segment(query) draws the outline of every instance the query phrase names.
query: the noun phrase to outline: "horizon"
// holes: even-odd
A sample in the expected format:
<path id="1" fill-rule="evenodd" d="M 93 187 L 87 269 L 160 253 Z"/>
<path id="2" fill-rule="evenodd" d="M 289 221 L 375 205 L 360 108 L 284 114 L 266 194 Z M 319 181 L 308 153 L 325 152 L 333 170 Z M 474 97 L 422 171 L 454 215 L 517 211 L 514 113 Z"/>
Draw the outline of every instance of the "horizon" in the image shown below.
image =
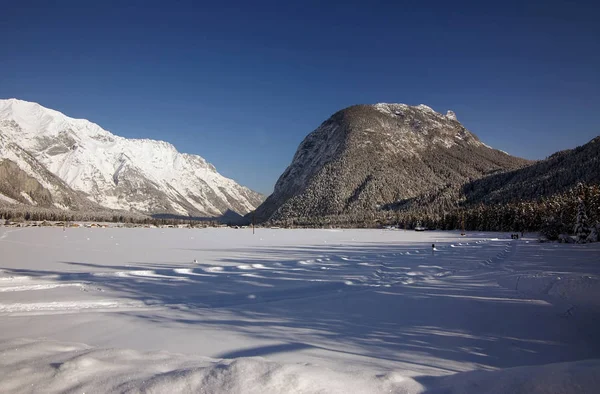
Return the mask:
<path id="1" fill-rule="evenodd" d="M 0 97 L 31 101 L 74 118 L 86 119 L 121 137 L 162 140 L 173 144 L 180 152 L 199 155 L 212 163 L 221 174 L 265 195 L 269 195 L 277 179 L 289 164 L 300 142 L 332 114 L 351 105 L 386 103 L 424 104 L 443 114 L 451 109 L 463 125 L 489 146 L 529 160 L 540 160 L 558 151 L 583 145 L 600 134 L 600 122 L 594 114 L 600 103 L 598 90 L 600 62 L 597 20 L 599 5 L 553 1 L 538 7 L 534 4 L 509 3 L 463 7 L 437 2 L 428 5 L 386 6 L 378 1 L 367 9 L 359 3 L 298 5 L 267 2 L 229 6 L 201 5 L 184 1 L 166 9 L 160 2 L 88 5 L 65 1 L 62 8 L 35 1 L 10 5 L 1 17 L 0 31 L 8 39 L 1 45 L 6 58 L 0 63 Z"/>

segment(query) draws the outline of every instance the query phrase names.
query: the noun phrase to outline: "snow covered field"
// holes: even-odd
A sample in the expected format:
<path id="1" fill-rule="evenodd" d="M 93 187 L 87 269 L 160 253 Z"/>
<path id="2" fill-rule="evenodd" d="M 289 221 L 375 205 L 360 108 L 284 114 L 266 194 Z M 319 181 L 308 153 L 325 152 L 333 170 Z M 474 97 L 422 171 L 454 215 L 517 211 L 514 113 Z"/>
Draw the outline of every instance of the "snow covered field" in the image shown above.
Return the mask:
<path id="1" fill-rule="evenodd" d="M 120 229 L 0 228 L 0 392 L 126 392 L 130 391 L 177 392 L 382 392 L 416 393 L 423 392 L 594 392 L 600 383 L 600 313 L 600 245 L 540 244 L 532 238 L 514 241 L 507 234 L 471 233 L 465 238 L 454 232 L 423 232 L 383 230 L 256 230 L 212 229 Z"/>

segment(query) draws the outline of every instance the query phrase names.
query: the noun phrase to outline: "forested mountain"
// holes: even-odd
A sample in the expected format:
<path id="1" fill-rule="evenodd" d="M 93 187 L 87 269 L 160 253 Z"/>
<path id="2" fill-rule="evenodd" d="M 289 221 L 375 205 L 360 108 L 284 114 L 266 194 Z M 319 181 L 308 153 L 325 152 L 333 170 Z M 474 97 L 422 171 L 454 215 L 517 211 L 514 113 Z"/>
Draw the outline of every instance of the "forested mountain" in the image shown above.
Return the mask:
<path id="1" fill-rule="evenodd" d="M 600 137 L 596 137 L 586 144 L 577 148 L 557 152 L 546 159 L 520 169 L 490 176 L 468 183 L 462 188 L 467 203 L 472 204 L 482 202 L 488 204 L 518 201 L 531 200 L 564 192 L 574 187 L 577 183 L 600 184 Z"/>
<path id="2" fill-rule="evenodd" d="M 299 147 L 290 165 L 278 180 L 273 193 L 255 212 L 257 221 L 310 223 L 325 218 L 333 222 L 359 223 L 366 217 L 387 216 L 386 211 L 398 211 L 412 200 L 449 191 L 453 196 L 468 181 L 492 174 L 521 168 L 532 163 L 491 148 L 483 143 L 460 123 L 452 111 L 443 116 L 425 105 L 411 106 L 400 104 L 354 105 L 336 113 L 306 137 Z M 456 205 L 458 200 L 454 197 L 451 204 Z"/>
<path id="3" fill-rule="evenodd" d="M 587 186 L 600 185 L 600 137 L 596 137 L 585 145 L 553 154 L 548 158 L 519 169 L 490 175 L 459 185 L 449 185 L 428 191 L 416 197 L 404 200 L 382 207 L 390 213 L 406 215 L 407 214 L 429 221 L 437 221 L 457 210 L 476 210 L 480 212 L 486 207 L 501 212 L 505 207 L 527 203 L 529 213 L 536 207 L 546 213 L 547 208 L 541 206 L 553 201 L 564 207 L 569 199 L 567 211 L 571 212 L 577 204 L 578 194 L 576 190 L 578 183 Z M 527 221 L 532 229 L 539 229 L 542 217 L 538 217 Z M 505 228 L 505 226 L 497 226 L 483 225 L 487 229 Z M 486 219 L 485 223 L 492 223 Z M 544 213 L 540 216 L 548 216 Z"/>

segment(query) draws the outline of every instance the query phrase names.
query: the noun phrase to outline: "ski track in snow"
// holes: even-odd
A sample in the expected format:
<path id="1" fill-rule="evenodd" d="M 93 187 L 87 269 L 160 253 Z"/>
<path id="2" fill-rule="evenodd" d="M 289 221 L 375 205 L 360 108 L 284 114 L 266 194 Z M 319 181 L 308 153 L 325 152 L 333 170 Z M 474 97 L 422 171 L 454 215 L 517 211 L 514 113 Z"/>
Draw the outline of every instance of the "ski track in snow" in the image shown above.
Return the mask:
<path id="1" fill-rule="evenodd" d="M 46 284 L 19 285 L 15 286 L 6 286 L 4 287 L 0 286 L 0 292 L 10 292 L 27 291 L 46 290 L 58 288 L 63 287 L 77 287 L 81 289 L 85 289 L 85 284 L 81 283 L 48 283 Z"/>
<path id="2" fill-rule="evenodd" d="M 402 253 L 366 255 L 350 258 L 342 254 L 321 255 L 316 258 L 283 263 L 284 262 L 242 264 L 235 266 L 207 266 L 153 270 L 148 269 L 140 270 L 66 273 L 36 276 L 18 275 L 7 275 L 0 270 L 0 292 L 20 292 L 46 290 L 70 287 L 85 291 L 100 291 L 121 279 L 138 279 L 147 282 L 192 282 L 197 277 L 212 278 L 237 276 L 254 278 L 280 282 L 297 282 L 302 284 L 291 289 L 287 288 L 280 290 L 264 290 L 257 293 L 235 293 L 224 296 L 219 300 L 212 296 L 194 298 L 194 303 L 200 307 L 229 307 L 254 303 L 283 301 L 293 299 L 335 296 L 343 292 L 363 291 L 369 288 L 387 288 L 400 285 L 409 285 L 430 280 L 437 280 L 453 275 L 455 270 L 444 268 L 438 265 L 418 265 L 419 270 L 398 268 L 397 263 L 400 256 L 410 259 L 421 259 L 432 253 L 431 257 L 442 257 L 446 253 L 464 253 L 456 251 L 461 249 L 468 253 L 469 243 L 459 243 L 436 247 L 433 251 L 423 248 Z M 26 312 L 69 312 L 77 309 L 77 302 L 61 303 L 4 304 L 0 304 L 0 314 L 6 314 Z M 505 245 L 503 250 L 493 257 L 480 263 L 484 267 L 501 264 L 516 246 L 515 242 L 503 240 Z M 80 311 L 116 309 L 118 303 L 107 303 L 103 301 L 98 304 L 81 303 Z M 472 245 L 485 246 L 499 239 L 482 239 Z M 186 305 L 192 304 L 187 297 L 183 297 Z M 9 232 L 5 232 L 1 238 L 6 237 Z M 271 284 L 260 285 L 269 288 Z M 301 276 L 294 275 L 300 271 Z M 127 303 L 126 308 L 133 307 Z"/>
<path id="3" fill-rule="evenodd" d="M 142 308 L 147 306 L 142 302 L 131 301 L 125 302 L 122 300 L 100 300 L 96 301 L 58 301 L 46 302 L 24 303 L 0 304 L 0 314 L 18 314 L 22 313 L 39 314 L 68 313 L 78 313 L 83 311 L 96 310 L 125 310 Z"/>
<path id="4" fill-rule="evenodd" d="M 268 265 L 262 263 L 244 264 L 233 266 L 216 266 L 151 270 L 140 270 L 76 273 L 65 273 L 58 275 L 26 276 L 4 276 L 0 270 L 0 292 L 20 292 L 46 290 L 70 287 L 85 291 L 102 291 L 104 287 L 119 279 L 137 279 L 149 282 L 192 282 L 194 277 L 216 278 L 220 276 L 239 276 L 273 280 L 298 282 L 303 284 L 294 289 L 274 290 L 264 290 L 255 294 L 238 293 L 226 296 L 219 300 L 211 296 L 197 298 L 193 302 L 200 307 L 229 307 L 245 305 L 249 303 L 272 302 L 296 299 L 335 296 L 342 292 L 363 291 L 369 288 L 387 288 L 400 285 L 414 285 L 415 283 L 442 279 L 452 275 L 457 271 L 436 265 L 418 265 L 419 270 L 407 270 L 397 267 L 397 257 L 402 256 L 418 259 L 431 253 L 431 249 L 413 249 L 411 253 L 395 253 L 389 256 L 380 254 L 370 257 L 365 255 L 352 259 L 344 255 L 332 254 L 285 264 L 279 262 Z M 479 263 L 480 267 L 502 269 L 503 265 L 516 251 L 517 243 L 512 240 L 483 239 L 472 243 L 455 243 L 435 248 L 431 257 L 442 257 L 446 253 L 463 253 L 455 251 L 461 249 L 467 253 L 470 246 L 500 245 L 503 249 L 494 256 Z M 31 312 L 69 313 L 77 308 L 77 302 L 64 303 L 0 304 L 0 314 Z M 97 304 L 91 303 L 81 303 L 80 311 L 110 310 L 118 307 L 128 309 L 145 304 L 122 304 L 103 301 Z M 323 278 L 323 271 L 342 272 Z M 266 272 L 272 275 L 267 278 L 250 272 Z M 299 278 L 289 274 L 299 271 L 305 274 Z M 379 259 L 377 262 L 363 261 L 371 258 Z M 191 304 L 187 298 L 184 303 Z M 6 237 L 7 231 L 1 237 Z"/>
<path id="5" fill-rule="evenodd" d="M 4 252 L 0 270 L 0 332 L 3 340 L 17 340 L 22 337 L 72 340 L 100 347 L 96 355 L 127 363 L 128 350 L 104 351 L 103 346 L 188 353 L 221 359 L 256 360 L 255 356 L 302 366 L 312 363 L 350 372 L 348 376 L 361 376 L 356 382 L 369 382 L 364 392 L 423 392 L 428 383 L 411 377 L 577 360 L 594 356 L 574 333 L 573 322 L 586 316 L 554 301 L 557 296 L 565 298 L 584 285 L 588 294 L 570 301 L 594 299 L 593 286 L 598 277 L 578 277 L 562 272 L 576 263 L 548 265 L 543 256 L 553 256 L 555 245 L 532 244 L 486 233 L 463 238 L 456 233 L 435 232 L 420 234 L 371 230 L 320 231 L 259 229 L 256 237 L 240 230 L 194 230 L 180 230 L 108 229 L 88 230 L 26 229 L 16 232 L 0 228 L 0 244 Z M 97 356 L 84 360 L 75 355 L 72 362 L 47 358 L 38 366 L 52 371 L 87 371 Z M 169 371 L 174 382 L 197 365 L 182 364 L 181 369 L 158 368 L 157 375 Z M 585 264 L 572 268 L 587 273 L 592 249 L 588 250 Z M 226 373 L 228 367 L 209 367 L 207 375 Z M 0 372 L 12 373 L 10 359 Z M 257 373 L 270 370 L 268 365 L 257 365 Z M 542 275 L 535 272 L 540 266 L 548 272 Z M 67 374 L 54 375 L 68 382 Z M 367 369 L 371 380 L 362 379 Z M 505 315 L 515 320 L 505 324 Z M 166 357 L 163 352 L 151 357 Z"/>
<path id="6" fill-rule="evenodd" d="M 23 229 L 18 229 L 8 230 L 4 229 L 3 233 L 0 236 L 0 241 L 5 240 L 8 236 L 9 234 L 21 231 Z"/>

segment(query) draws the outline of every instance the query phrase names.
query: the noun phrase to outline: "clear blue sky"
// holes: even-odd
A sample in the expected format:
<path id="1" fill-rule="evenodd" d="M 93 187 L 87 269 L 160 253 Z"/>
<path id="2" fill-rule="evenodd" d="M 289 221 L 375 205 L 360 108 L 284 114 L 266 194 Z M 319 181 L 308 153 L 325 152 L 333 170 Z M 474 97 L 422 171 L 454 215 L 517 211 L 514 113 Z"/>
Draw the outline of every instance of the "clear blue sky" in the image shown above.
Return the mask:
<path id="1" fill-rule="evenodd" d="M 74 117 L 86 118 L 121 136 L 160 139 L 173 143 L 180 151 L 201 155 L 214 164 L 221 173 L 266 194 L 289 163 L 300 141 L 334 112 L 351 104 L 384 102 L 425 103 L 441 113 L 452 108 L 462 123 L 489 145 L 526 158 L 539 159 L 561 149 L 577 146 L 600 134 L 600 11 L 597 2 L 538 1 L 466 2 L 434 1 L 239 1 L 207 2 L 195 1 L 3 1 L 0 14 L 0 99 L 13 97 L 36 102 Z"/>

